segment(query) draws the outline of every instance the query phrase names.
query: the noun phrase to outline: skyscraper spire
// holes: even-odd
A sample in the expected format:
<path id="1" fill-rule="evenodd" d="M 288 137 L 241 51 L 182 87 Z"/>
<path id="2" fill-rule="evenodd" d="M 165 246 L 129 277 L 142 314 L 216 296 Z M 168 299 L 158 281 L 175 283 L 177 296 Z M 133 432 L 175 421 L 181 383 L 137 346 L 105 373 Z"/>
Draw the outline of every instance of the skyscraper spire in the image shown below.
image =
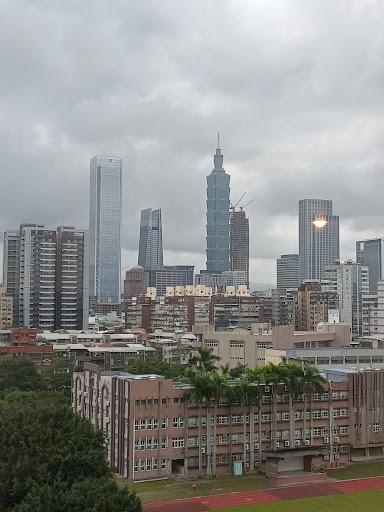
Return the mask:
<path id="1" fill-rule="evenodd" d="M 223 171 L 223 156 L 221 152 L 220 143 L 220 135 L 218 132 L 217 137 L 217 144 L 216 153 L 214 157 L 214 169 L 219 171 Z"/>

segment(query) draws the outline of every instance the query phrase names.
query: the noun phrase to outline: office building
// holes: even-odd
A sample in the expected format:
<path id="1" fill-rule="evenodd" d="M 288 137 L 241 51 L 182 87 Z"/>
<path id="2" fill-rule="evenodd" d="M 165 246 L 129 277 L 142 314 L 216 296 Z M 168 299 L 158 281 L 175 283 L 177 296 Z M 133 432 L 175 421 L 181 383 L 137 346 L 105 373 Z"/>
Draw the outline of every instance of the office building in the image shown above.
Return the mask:
<path id="1" fill-rule="evenodd" d="M 138 265 L 142 267 L 146 270 L 155 269 L 159 268 L 163 266 L 163 254 L 162 231 L 161 209 L 153 210 L 149 208 L 141 211 L 140 233 L 139 242 Z"/>
<path id="2" fill-rule="evenodd" d="M 146 294 L 146 290 L 149 285 L 148 273 L 145 272 L 143 267 L 138 265 L 126 272 L 124 283 L 124 300 L 134 297 L 138 297 Z"/>
<path id="3" fill-rule="evenodd" d="M 283 384 L 260 384 L 261 410 L 250 411 L 238 402 L 232 403 L 229 397 L 220 397 L 220 403 L 211 402 L 209 410 L 189 398 L 190 387 L 187 383 L 175 382 L 157 375 L 136 375 L 120 372 L 103 372 L 95 365 L 85 363 L 83 372 L 73 374 L 72 395 L 72 408 L 80 417 L 88 419 L 96 428 L 105 433 L 107 458 L 109 463 L 121 477 L 131 480 L 158 479 L 181 475 L 194 477 L 224 473 L 233 473 L 239 466 L 241 473 L 265 472 L 268 477 L 275 477 L 290 471 L 313 471 L 318 473 L 320 469 L 345 464 L 354 460 L 366 460 L 382 456 L 384 448 L 384 433 L 382 428 L 383 394 L 377 394 L 377 389 L 384 388 L 384 371 L 326 370 L 323 390 L 312 393 L 307 404 L 303 402 L 301 394 L 291 396 Z M 275 402 L 276 412 L 271 414 L 271 396 L 282 396 Z M 293 419 L 289 404 L 292 398 L 294 412 Z M 211 422 L 211 416 L 218 419 Z"/>
<path id="4" fill-rule="evenodd" d="M 227 271 L 220 273 L 209 273 L 203 270 L 199 272 L 201 273 L 195 275 L 195 285 L 201 285 L 212 288 L 217 292 L 225 292 L 226 288 L 229 286 L 239 287 L 240 286 L 244 287 L 248 290 L 247 280 L 247 276 L 246 272 L 242 270 L 232 271 Z"/>
<path id="5" fill-rule="evenodd" d="M 384 239 L 380 238 L 373 239 L 358 241 L 356 243 L 356 262 L 361 265 L 369 268 L 369 293 L 373 294 L 377 293 L 378 285 L 378 281 L 383 280 L 384 260 Z"/>
<path id="6" fill-rule="evenodd" d="M 90 260 L 89 270 L 90 276 L 90 295 L 95 298 L 95 302 L 106 302 L 111 299 L 114 303 L 120 301 L 121 251 L 121 227 L 122 205 L 122 163 L 121 158 L 108 156 L 94 156 L 90 162 L 90 216 L 89 220 L 90 240 L 89 246 Z"/>
<path id="7" fill-rule="evenodd" d="M 352 334 L 356 337 L 363 335 L 363 295 L 369 294 L 369 271 L 368 267 L 362 266 L 349 260 L 347 262 L 326 266 L 324 269 L 324 278 L 322 282 L 322 290 L 337 293 L 339 301 L 340 321 L 350 325 Z"/>
<path id="8" fill-rule="evenodd" d="M 146 271 L 148 277 L 149 287 L 156 288 L 156 292 L 158 296 L 164 296 L 166 293 L 166 288 L 170 287 L 192 285 L 194 284 L 194 266 L 186 265 L 175 265 L 173 266 L 163 266 L 163 267 Z"/>
<path id="9" fill-rule="evenodd" d="M 299 257 L 300 279 L 301 282 L 308 279 L 321 279 L 323 275 L 324 266 L 330 265 L 339 260 L 339 217 L 334 215 L 332 209 L 332 201 L 319 199 L 304 199 L 299 201 Z"/>
<path id="10" fill-rule="evenodd" d="M 277 260 L 277 288 L 280 294 L 285 294 L 288 288 L 298 288 L 300 283 L 299 264 L 299 254 L 287 254 L 285 255 L 281 255 Z"/>
<path id="11" fill-rule="evenodd" d="M 207 247 L 206 251 L 207 259 L 207 263 L 206 268 L 208 273 L 221 273 L 229 270 L 230 266 L 229 259 L 229 230 L 230 190 L 230 176 L 225 171 L 223 167 L 223 156 L 221 152 L 219 137 L 214 162 L 214 168 L 209 176 L 207 176 L 207 235 L 206 239 Z"/>
<path id="12" fill-rule="evenodd" d="M 230 212 L 230 271 L 241 271 L 246 273 L 246 284 L 249 289 L 249 220 L 246 215 L 246 213 L 241 207 L 237 212 L 233 206 Z"/>
<path id="13" fill-rule="evenodd" d="M 12 296 L 7 294 L 5 288 L 0 286 L 0 329 L 8 329 L 12 327 L 13 323 L 13 301 Z"/>
<path id="14" fill-rule="evenodd" d="M 14 315 L 15 321 L 13 325 L 46 329 L 85 329 L 88 324 L 89 294 L 88 253 L 88 232 L 69 226 L 62 226 L 56 229 L 48 228 L 43 225 L 33 224 L 21 224 L 17 237 L 15 231 L 5 234 L 8 243 L 4 245 L 4 257 L 5 281 L 8 293 L 13 297 L 17 310 Z M 15 253 L 19 254 L 16 259 L 18 263 L 15 266 Z"/>

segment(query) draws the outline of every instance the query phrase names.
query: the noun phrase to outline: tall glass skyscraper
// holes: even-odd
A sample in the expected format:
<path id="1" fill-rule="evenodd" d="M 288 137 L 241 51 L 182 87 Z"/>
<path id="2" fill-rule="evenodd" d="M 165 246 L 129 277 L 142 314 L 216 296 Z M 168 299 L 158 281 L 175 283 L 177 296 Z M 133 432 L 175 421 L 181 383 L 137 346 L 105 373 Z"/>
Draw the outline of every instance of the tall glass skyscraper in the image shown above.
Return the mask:
<path id="1" fill-rule="evenodd" d="M 138 264 L 146 270 L 155 269 L 159 268 L 163 266 L 163 254 L 162 231 L 161 209 L 153 210 L 150 208 L 141 211 L 140 233 L 139 244 Z"/>
<path id="2" fill-rule="evenodd" d="M 319 199 L 304 199 L 299 201 L 299 259 L 300 281 L 302 282 L 307 279 L 321 279 L 323 276 L 324 266 L 332 264 L 339 259 L 339 217 L 334 215 L 332 209 L 332 201 Z"/>
<path id="3" fill-rule="evenodd" d="M 95 298 L 97 302 L 105 302 L 109 300 L 120 303 L 121 253 L 121 227 L 122 205 L 122 161 L 120 157 L 104 156 L 94 156 L 90 162 L 90 217 L 89 221 L 90 241 L 90 295 Z"/>
<path id="4" fill-rule="evenodd" d="M 219 136 L 215 157 L 214 155 L 214 168 L 209 176 L 207 176 L 207 223 L 206 227 L 207 231 L 206 241 L 207 245 L 206 253 L 207 257 L 207 264 L 206 268 L 208 273 L 221 273 L 229 270 L 229 220 L 230 198 L 230 177 L 223 168 L 223 156 L 221 152 Z"/>

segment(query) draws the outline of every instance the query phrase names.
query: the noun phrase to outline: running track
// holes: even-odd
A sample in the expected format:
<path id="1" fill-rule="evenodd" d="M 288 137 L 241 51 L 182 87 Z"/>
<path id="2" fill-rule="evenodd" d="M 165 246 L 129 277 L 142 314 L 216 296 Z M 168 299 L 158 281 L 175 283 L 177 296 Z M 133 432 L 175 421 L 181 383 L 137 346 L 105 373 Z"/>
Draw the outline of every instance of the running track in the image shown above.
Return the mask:
<path id="1" fill-rule="evenodd" d="M 151 503 L 144 506 L 144 512 L 201 512 L 218 509 L 246 505 L 267 503 L 295 499 L 366 491 L 384 489 L 384 476 L 375 477 L 313 484 L 305 484 L 292 487 L 275 488 L 253 491 L 239 492 L 171 501 Z"/>

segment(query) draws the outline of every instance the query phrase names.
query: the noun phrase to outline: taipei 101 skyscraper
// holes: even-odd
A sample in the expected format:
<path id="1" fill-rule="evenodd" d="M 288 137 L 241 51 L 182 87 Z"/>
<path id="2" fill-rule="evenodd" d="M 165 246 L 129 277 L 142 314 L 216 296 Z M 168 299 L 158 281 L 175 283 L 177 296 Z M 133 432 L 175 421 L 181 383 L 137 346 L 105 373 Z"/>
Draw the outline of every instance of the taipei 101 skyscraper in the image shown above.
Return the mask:
<path id="1" fill-rule="evenodd" d="M 207 234 L 206 239 L 207 247 L 206 251 L 207 259 L 207 263 L 206 268 L 208 273 L 221 273 L 229 270 L 230 266 L 229 261 L 229 223 L 230 201 L 230 175 L 226 173 L 223 167 L 223 157 L 220 146 L 219 133 L 216 151 L 214 157 L 214 168 L 207 178 Z"/>

